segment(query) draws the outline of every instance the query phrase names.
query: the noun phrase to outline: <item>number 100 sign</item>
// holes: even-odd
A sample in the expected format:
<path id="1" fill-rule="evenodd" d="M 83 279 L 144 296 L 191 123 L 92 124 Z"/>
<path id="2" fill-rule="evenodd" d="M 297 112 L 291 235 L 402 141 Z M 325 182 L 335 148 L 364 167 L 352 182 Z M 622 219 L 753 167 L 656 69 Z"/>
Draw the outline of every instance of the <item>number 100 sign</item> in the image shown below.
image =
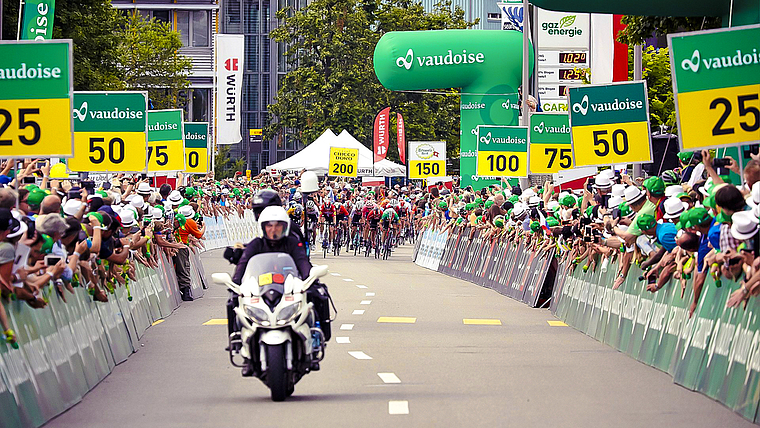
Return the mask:
<path id="1" fill-rule="evenodd" d="M 75 155 L 68 163 L 69 170 L 76 172 L 146 172 L 146 159 L 147 99 L 147 92 L 75 92 L 74 97 L 74 127 Z"/>
<path id="2" fill-rule="evenodd" d="M 528 177 L 528 127 L 510 126 L 500 126 L 480 125 L 477 129 L 477 151 L 476 155 L 477 163 L 476 171 L 478 176 L 505 177 Z"/>
<path id="3" fill-rule="evenodd" d="M 441 141 L 436 141 L 432 142 L 408 142 L 409 162 L 409 167 L 408 178 L 413 179 L 422 179 L 446 176 L 446 143 Z"/>

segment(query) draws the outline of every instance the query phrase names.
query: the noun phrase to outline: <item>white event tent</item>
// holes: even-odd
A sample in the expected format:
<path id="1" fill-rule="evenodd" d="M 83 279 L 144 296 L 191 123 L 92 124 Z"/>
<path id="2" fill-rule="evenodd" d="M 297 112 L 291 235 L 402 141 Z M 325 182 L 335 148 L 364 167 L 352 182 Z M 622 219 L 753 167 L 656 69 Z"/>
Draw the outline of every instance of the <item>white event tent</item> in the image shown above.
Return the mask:
<path id="1" fill-rule="evenodd" d="M 298 172 L 303 169 L 315 172 L 319 176 L 327 175 L 328 169 L 330 147 L 349 148 L 355 148 L 359 150 L 358 171 L 358 176 L 406 176 L 405 166 L 398 164 L 386 159 L 376 163 L 373 170 L 373 152 L 344 130 L 337 136 L 328 128 L 320 137 L 292 156 L 267 167 L 267 171 L 273 172 L 286 171 Z"/>

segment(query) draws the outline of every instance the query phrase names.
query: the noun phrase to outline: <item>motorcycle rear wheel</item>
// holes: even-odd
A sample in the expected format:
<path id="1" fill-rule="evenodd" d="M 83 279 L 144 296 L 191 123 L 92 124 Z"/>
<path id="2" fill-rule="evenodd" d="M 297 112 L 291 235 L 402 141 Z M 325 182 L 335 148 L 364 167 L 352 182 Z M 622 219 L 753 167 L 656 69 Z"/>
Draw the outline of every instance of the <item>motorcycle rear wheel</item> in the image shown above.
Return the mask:
<path id="1" fill-rule="evenodd" d="M 272 400 L 276 402 L 284 401 L 294 391 L 289 384 L 285 358 L 285 344 L 279 344 L 281 345 L 269 346 L 266 347 L 267 357 L 267 383 L 270 389 Z"/>

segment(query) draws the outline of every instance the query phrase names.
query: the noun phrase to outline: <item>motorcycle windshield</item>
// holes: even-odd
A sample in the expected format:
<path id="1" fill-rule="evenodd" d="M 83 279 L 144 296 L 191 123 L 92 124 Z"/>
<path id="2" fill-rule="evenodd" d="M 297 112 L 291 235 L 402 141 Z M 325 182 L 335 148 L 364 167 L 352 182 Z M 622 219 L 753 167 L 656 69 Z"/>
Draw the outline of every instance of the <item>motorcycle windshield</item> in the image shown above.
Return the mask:
<path id="1" fill-rule="evenodd" d="M 283 280 L 292 275 L 299 279 L 299 273 L 294 261 L 288 253 L 263 253 L 254 256 L 249 260 L 244 274 L 243 281 L 251 279 L 257 283 L 262 287 L 272 283 L 275 279 L 274 275 L 278 274 L 282 275 Z"/>

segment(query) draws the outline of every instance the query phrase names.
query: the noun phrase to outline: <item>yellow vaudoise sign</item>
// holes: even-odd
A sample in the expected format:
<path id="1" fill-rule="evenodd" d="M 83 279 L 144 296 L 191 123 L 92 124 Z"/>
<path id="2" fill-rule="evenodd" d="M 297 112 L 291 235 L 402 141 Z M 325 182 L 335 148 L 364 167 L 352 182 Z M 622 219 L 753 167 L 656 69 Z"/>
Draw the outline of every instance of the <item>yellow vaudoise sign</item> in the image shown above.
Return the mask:
<path id="1" fill-rule="evenodd" d="M 358 173 L 358 149 L 331 147 L 330 149 L 328 175 L 331 176 L 356 177 Z"/>

